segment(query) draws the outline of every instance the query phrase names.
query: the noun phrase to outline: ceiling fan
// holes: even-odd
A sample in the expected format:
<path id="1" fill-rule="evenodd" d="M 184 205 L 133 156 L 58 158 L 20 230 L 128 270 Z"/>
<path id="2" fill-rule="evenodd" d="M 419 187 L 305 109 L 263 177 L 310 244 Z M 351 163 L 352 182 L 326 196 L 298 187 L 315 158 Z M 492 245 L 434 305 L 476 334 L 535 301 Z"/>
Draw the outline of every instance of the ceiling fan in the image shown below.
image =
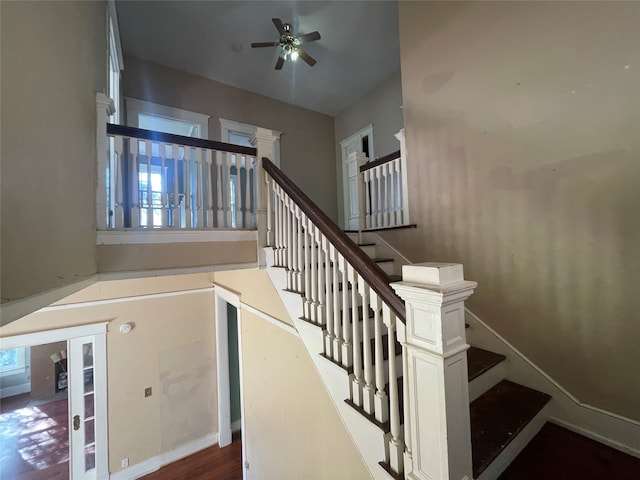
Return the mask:
<path id="1" fill-rule="evenodd" d="M 260 42 L 251 44 L 251 48 L 272 47 L 280 46 L 282 48 L 275 66 L 275 70 L 281 70 L 286 59 L 293 61 L 300 57 L 311 67 L 317 63 L 316 60 L 303 50 L 300 46 L 305 43 L 321 39 L 320 33 L 316 31 L 301 35 L 294 35 L 292 31 L 292 26 L 288 23 L 284 23 L 278 18 L 271 18 L 280 35 L 279 42 Z"/>

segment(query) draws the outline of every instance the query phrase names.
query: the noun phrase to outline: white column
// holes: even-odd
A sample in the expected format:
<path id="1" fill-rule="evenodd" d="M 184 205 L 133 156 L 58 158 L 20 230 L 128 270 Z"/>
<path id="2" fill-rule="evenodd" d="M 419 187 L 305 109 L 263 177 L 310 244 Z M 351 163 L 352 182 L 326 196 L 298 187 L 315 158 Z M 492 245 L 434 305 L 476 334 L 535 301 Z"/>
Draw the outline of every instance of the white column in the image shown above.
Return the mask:
<path id="1" fill-rule="evenodd" d="M 405 130 L 403 127 L 395 136 L 400 143 L 401 158 L 400 165 L 400 172 L 398 182 L 400 192 L 401 206 L 401 219 L 398 219 L 398 223 L 406 225 L 410 223 L 409 216 L 408 189 L 407 166 L 407 156 L 406 147 Z"/>
<path id="2" fill-rule="evenodd" d="M 262 166 L 262 158 L 265 157 L 273 161 L 275 158 L 275 143 L 279 137 L 273 135 L 272 130 L 257 127 L 255 134 L 251 137 L 250 142 L 257 150 L 255 170 L 256 188 L 255 195 L 256 220 L 258 231 L 258 263 L 260 267 L 266 266 L 266 256 L 263 247 L 267 246 L 267 225 L 266 221 L 267 209 L 267 197 L 268 191 L 266 187 L 265 172 Z"/>
<path id="3" fill-rule="evenodd" d="M 397 327 L 398 339 L 403 345 L 406 356 L 404 379 L 407 383 L 408 405 L 409 410 L 405 412 L 404 423 L 411 425 L 407 444 L 411 446 L 409 453 L 405 453 L 405 479 L 421 479 L 471 480 L 472 468 L 467 367 L 464 309 L 464 302 L 473 292 L 477 284 L 471 281 L 464 281 L 462 264 L 423 263 L 403 266 L 403 281 L 391 284 L 398 295 L 406 302 L 406 326 L 398 321 Z"/>
<path id="4" fill-rule="evenodd" d="M 97 162 L 97 185 L 96 196 L 97 218 L 97 226 L 98 230 L 106 230 L 108 224 L 107 219 L 108 212 L 107 197 L 106 173 L 109 162 L 107 155 L 107 136 L 106 131 L 107 117 L 115 112 L 115 108 L 112 99 L 101 93 L 96 93 L 96 134 Z"/>

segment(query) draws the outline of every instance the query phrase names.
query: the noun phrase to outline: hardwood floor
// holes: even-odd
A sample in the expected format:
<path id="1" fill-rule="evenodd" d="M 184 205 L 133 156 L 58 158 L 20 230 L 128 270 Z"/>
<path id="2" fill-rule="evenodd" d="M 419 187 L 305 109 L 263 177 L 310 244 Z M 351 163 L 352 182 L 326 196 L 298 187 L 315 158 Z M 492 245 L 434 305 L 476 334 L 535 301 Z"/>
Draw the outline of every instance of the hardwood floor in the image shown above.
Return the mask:
<path id="1" fill-rule="evenodd" d="M 539 433 L 511 464 L 498 479 L 502 480 L 635 480 L 640 479 L 640 459 L 628 455 L 551 423 L 546 423 Z"/>
<path id="2" fill-rule="evenodd" d="M 157 471 L 143 477 L 144 480 L 242 480 L 242 448 L 240 434 L 234 434 L 232 444 L 222 449 L 215 445 L 164 467 Z"/>
<path id="3" fill-rule="evenodd" d="M 31 406 L 24 403 L 29 401 L 28 397 L 3 400 L 0 415 L 0 480 L 61 480 L 70 478 L 68 465 L 69 455 L 67 398 Z"/>

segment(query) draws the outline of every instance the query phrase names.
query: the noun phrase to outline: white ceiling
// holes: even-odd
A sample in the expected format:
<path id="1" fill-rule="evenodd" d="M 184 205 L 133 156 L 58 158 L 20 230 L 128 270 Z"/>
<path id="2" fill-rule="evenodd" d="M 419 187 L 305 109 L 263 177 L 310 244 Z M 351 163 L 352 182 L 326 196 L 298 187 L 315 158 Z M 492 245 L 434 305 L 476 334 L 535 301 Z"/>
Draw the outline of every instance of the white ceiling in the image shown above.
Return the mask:
<path id="1" fill-rule="evenodd" d="M 117 10 L 122 46 L 125 53 L 313 110 L 334 116 L 400 68 L 397 1 L 117 1 Z M 252 42 L 278 41 L 279 35 L 271 20 L 272 16 L 279 18 L 285 23 L 292 23 L 294 32 L 301 34 L 318 30 L 322 36 L 321 40 L 305 44 L 304 49 L 319 62 L 311 68 L 299 58 L 296 63 L 287 62 L 281 71 L 274 70 L 278 48 L 250 48 Z"/>

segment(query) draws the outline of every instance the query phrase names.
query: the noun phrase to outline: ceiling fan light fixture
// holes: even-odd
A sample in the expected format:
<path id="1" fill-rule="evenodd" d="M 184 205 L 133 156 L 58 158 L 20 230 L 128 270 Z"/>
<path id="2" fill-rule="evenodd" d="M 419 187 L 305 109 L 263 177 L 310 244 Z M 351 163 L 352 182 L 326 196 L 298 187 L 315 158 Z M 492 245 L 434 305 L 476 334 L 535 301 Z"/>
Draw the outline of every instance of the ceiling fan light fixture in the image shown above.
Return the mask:
<path id="1" fill-rule="evenodd" d="M 295 62 L 298 58 L 299 54 L 297 48 L 293 48 L 290 54 L 290 59 Z"/>

